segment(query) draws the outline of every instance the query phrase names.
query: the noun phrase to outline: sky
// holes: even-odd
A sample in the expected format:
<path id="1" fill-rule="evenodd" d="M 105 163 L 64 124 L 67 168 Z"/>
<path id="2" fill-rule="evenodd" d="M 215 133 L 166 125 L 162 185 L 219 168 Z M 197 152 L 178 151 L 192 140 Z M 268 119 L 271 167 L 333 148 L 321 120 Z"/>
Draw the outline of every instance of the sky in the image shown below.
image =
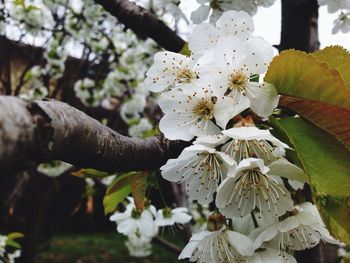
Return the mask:
<path id="1" fill-rule="evenodd" d="M 280 40 L 281 22 L 281 1 L 277 0 L 275 4 L 272 7 L 266 8 L 259 7 L 257 14 L 254 16 L 255 30 L 255 35 L 262 37 L 269 42 L 274 45 L 279 44 Z M 321 48 L 332 45 L 340 45 L 350 50 L 350 33 L 347 34 L 339 33 L 335 35 L 332 34 L 333 21 L 337 18 L 337 13 L 333 14 L 328 14 L 326 6 L 321 6 L 319 10 L 319 37 L 321 44 Z M 197 5 L 194 0 L 185 0 L 181 2 L 184 4 L 184 10 L 189 18 L 191 11 L 195 10 Z"/>

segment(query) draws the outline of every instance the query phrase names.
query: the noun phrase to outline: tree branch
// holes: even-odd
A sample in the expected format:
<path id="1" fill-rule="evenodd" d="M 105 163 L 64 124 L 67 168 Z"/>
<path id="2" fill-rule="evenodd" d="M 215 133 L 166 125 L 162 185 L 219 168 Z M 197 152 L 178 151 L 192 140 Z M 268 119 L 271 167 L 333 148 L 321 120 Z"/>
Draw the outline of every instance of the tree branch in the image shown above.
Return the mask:
<path id="1" fill-rule="evenodd" d="M 116 172 L 138 170 L 147 170 L 158 168 L 170 158 L 175 158 L 188 143 L 178 141 L 170 141 L 162 137 L 152 137 L 143 139 L 126 137 L 119 134 L 78 110 L 64 103 L 52 100 L 31 102 L 22 100 L 18 98 L 9 96 L 0 96 L 0 171 L 16 168 L 21 169 L 31 163 L 36 163 L 51 160 L 62 160 L 79 167 L 88 167 L 110 172 Z"/>
<path id="2" fill-rule="evenodd" d="M 180 52 L 186 42 L 182 39 L 172 30 L 163 22 L 142 7 L 135 4 L 126 0 L 95 0 L 95 3 L 99 4 L 107 11 L 116 18 L 128 28 L 132 29 L 134 31 L 138 34 L 152 38 L 156 42 L 162 47 L 170 51 L 175 52 Z"/>

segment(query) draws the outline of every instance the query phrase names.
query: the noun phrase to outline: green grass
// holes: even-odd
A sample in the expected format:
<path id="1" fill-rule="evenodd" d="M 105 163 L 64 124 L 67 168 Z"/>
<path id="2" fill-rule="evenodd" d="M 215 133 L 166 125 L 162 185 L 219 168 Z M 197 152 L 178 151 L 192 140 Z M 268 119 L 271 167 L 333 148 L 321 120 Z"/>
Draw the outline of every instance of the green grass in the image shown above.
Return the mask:
<path id="1" fill-rule="evenodd" d="M 116 233 L 103 233 L 99 234 L 90 234 L 68 235 L 63 235 L 54 237 L 51 242 L 51 246 L 49 249 L 38 254 L 35 260 L 35 263 L 114 263 L 165 263 L 172 263 L 179 262 L 176 255 L 156 245 L 153 245 L 153 254 L 146 258 L 134 258 L 129 256 L 127 249 L 124 244 L 125 239 L 126 238 Z M 176 235 L 165 235 L 164 238 L 175 243 L 181 247 L 183 247 L 185 243 L 181 233 L 177 233 Z"/>

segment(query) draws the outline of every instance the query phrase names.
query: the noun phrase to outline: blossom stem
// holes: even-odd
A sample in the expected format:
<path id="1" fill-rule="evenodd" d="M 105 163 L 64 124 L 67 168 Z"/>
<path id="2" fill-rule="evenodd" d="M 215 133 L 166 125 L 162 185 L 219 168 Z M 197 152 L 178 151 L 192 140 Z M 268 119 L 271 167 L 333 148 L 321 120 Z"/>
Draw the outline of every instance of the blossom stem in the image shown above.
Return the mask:
<path id="1" fill-rule="evenodd" d="M 259 225 L 256 219 L 254 212 L 251 212 L 251 215 L 255 228 L 258 228 L 259 226 Z"/>
<path id="2" fill-rule="evenodd" d="M 176 245 L 161 237 L 157 236 L 158 237 L 153 238 L 152 243 L 156 244 L 165 249 L 169 251 L 175 253 L 173 254 L 179 255 L 181 253 L 182 249 L 177 246 Z"/>

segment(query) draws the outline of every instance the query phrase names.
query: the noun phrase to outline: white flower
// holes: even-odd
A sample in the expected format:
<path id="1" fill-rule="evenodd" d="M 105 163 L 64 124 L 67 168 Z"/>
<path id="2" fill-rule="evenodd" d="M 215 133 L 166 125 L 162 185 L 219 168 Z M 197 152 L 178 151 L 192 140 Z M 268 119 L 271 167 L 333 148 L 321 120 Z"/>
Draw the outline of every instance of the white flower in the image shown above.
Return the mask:
<path id="1" fill-rule="evenodd" d="M 8 261 L 6 262 L 10 263 L 14 263 L 16 258 L 19 258 L 21 255 L 21 250 L 16 250 L 15 252 L 8 254 Z"/>
<path id="2" fill-rule="evenodd" d="M 266 164 L 273 162 L 281 157 L 275 150 L 277 148 L 289 148 L 288 146 L 273 136 L 271 134 L 269 130 L 262 130 L 255 127 L 238 127 L 222 131 L 222 133 L 232 139 L 223 146 L 221 150 L 226 153 L 230 156 L 238 163 L 244 159 L 252 157 L 256 158 L 263 159 Z"/>
<path id="3" fill-rule="evenodd" d="M 181 87 L 181 86 L 186 84 L 191 83 L 198 78 L 198 74 L 194 68 L 195 64 L 194 59 L 183 55 L 171 52 L 166 51 L 156 53 L 154 57 L 154 63 L 147 72 L 146 75 L 145 84 L 148 88 L 150 90 L 154 92 L 160 92 L 167 88 Z"/>
<path id="4" fill-rule="evenodd" d="M 137 211 L 133 202 L 133 200 L 126 208 L 125 212 L 115 212 L 109 219 L 117 223 L 117 231 L 127 236 L 135 234 L 148 237 L 155 237 L 158 233 L 158 228 L 155 223 L 154 218 L 156 214 L 156 208 L 150 204 L 150 208 L 146 208 L 141 212 Z"/>
<path id="5" fill-rule="evenodd" d="M 335 34 L 339 32 L 340 30 L 342 33 L 346 33 L 350 31 L 350 12 L 344 13 L 342 12 L 334 22 L 334 26 L 332 30 L 332 33 Z"/>
<path id="6" fill-rule="evenodd" d="M 256 10 L 256 6 L 254 0 L 234 0 L 236 1 L 228 0 L 197 0 L 197 2 L 201 4 L 197 10 L 193 11 L 191 15 L 191 19 L 195 24 L 199 24 L 205 21 L 208 17 L 211 11 L 210 22 L 215 23 L 220 17 L 223 13 L 223 11 L 235 10 L 240 11 L 244 11 L 251 14 L 255 14 Z"/>
<path id="7" fill-rule="evenodd" d="M 36 81 L 31 84 L 35 84 L 31 87 L 31 89 L 26 92 L 20 94 L 19 97 L 23 99 L 30 100 L 40 100 L 44 98 L 48 95 L 48 89 L 44 86 L 40 82 L 39 80 Z M 33 86 L 36 85 L 38 86 Z"/>
<path id="8" fill-rule="evenodd" d="M 188 209 L 184 207 L 178 207 L 180 208 L 171 209 L 167 208 L 158 210 L 157 213 L 156 221 L 156 225 L 160 227 L 165 226 L 171 226 L 175 224 L 185 224 L 189 222 L 192 218 L 188 213 Z"/>
<path id="9" fill-rule="evenodd" d="M 221 16 L 216 23 L 216 26 L 207 23 L 203 23 L 195 27 L 193 31 L 189 36 L 189 47 L 196 57 L 202 55 L 209 50 L 215 47 L 220 37 L 229 36 L 235 36 L 243 40 L 248 40 L 251 36 L 254 30 L 254 24 L 252 18 L 246 13 L 242 11 L 239 12 L 235 11 L 228 11 Z"/>
<path id="10" fill-rule="evenodd" d="M 254 253 L 253 256 L 249 257 L 246 262 L 249 263 L 297 263 L 296 259 L 291 255 L 286 252 L 273 249 L 269 248 L 266 248 L 265 250 L 257 252 Z"/>
<path id="11" fill-rule="evenodd" d="M 3 235 L 0 235 L 0 257 L 3 256 L 6 250 L 5 250 L 7 239 L 8 241 L 8 237 Z"/>
<path id="12" fill-rule="evenodd" d="M 329 13 L 333 13 L 341 9 L 349 9 L 350 7 L 350 0 L 318 0 L 318 4 L 321 5 L 327 5 L 328 11 Z"/>
<path id="13" fill-rule="evenodd" d="M 211 135 L 220 133 L 220 130 L 218 126 L 225 128 L 230 119 L 237 115 L 236 109 L 232 106 L 234 102 L 232 98 L 217 95 L 211 89 L 194 87 L 187 90 L 174 90 L 162 94 L 159 99 L 159 105 L 165 114 L 160 121 L 159 126 L 165 137 L 172 140 L 178 139 L 187 141 L 191 140 L 194 136 Z M 214 119 L 218 127 L 213 123 Z"/>
<path id="14" fill-rule="evenodd" d="M 218 190 L 216 201 L 216 205 L 223 214 L 228 217 L 242 217 L 257 209 L 261 212 L 272 213 L 276 216 L 282 215 L 287 211 L 293 210 L 293 202 L 289 192 L 282 183 L 274 178 L 282 177 L 295 180 L 306 181 L 306 176 L 301 169 L 283 159 L 278 160 L 265 167 L 262 159 L 249 158 L 241 161 L 232 177 L 228 176 L 221 184 Z"/>
<path id="15" fill-rule="evenodd" d="M 261 117 L 269 117 L 278 104 L 278 94 L 275 88 L 272 84 L 264 82 L 260 83 L 251 80 L 252 78 L 264 73 L 272 59 L 273 55 L 272 46 L 267 42 L 261 38 L 256 37 L 252 37 L 247 41 L 243 41 L 237 37 L 233 36 L 229 36 L 220 38 L 213 52 L 213 60 L 215 64 L 210 63 L 206 65 L 199 65 L 198 70 L 200 75 L 205 75 L 201 72 L 211 72 L 201 79 L 201 83 L 208 83 L 217 92 L 221 95 L 225 95 L 233 98 L 234 102 L 233 106 L 238 113 L 250 107 L 255 113 Z"/>
<path id="16" fill-rule="evenodd" d="M 140 235 L 133 234 L 128 236 L 128 240 L 125 243 L 130 255 L 131 256 L 135 257 L 140 258 L 146 257 L 152 254 L 152 246 L 151 242 L 152 238 Z"/>
<path id="17" fill-rule="evenodd" d="M 235 1 L 229 0 L 197 0 L 198 3 L 201 4 L 200 7 L 191 14 L 191 19 L 195 24 L 199 24 L 205 21 L 208 17 L 211 11 L 210 22 L 216 22 L 221 15 L 222 15 L 223 11 L 234 10 L 240 11 L 244 11 L 253 16 L 256 12 L 258 6 L 268 7 L 274 4 L 275 0 L 233 0 Z"/>
<path id="18" fill-rule="evenodd" d="M 39 7 L 25 3 L 28 1 L 24 1 L 24 5 L 17 5 L 14 3 L 11 4 L 10 14 L 11 18 L 23 23 L 25 31 L 33 35 L 38 34 L 42 29 L 45 26 L 46 29 L 51 29 L 54 22 L 51 12 L 43 4 Z"/>
<path id="19" fill-rule="evenodd" d="M 201 232 L 193 235 L 189 242 L 183 250 L 179 257 L 181 259 L 189 258 L 191 262 L 195 261 L 200 262 L 209 262 L 213 263 L 220 262 L 245 262 L 245 257 L 252 254 L 251 246 L 252 242 L 249 238 L 237 232 L 232 231 L 222 228 L 221 230 L 212 232 L 206 231 Z"/>
<path id="20" fill-rule="evenodd" d="M 253 245 L 254 249 L 258 248 L 262 245 L 284 251 L 287 250 L 302 250 L 314 247 L 321 241 L 319 240 L 339 245 L 340 243 L 331 237 L 322 220 L 316 207 L 310 203 L 304 203 L 297 206 L 290 216 L 279 222 L 266 227 L 258 228 L 251 233 L 251 239 L 255 240 Z"/>
<path id="21" fill-rule="evenodd" d="M 54 161 L 47 163 L 43 163 L 41 164 L 37 167 L 37 171 L 43 174 L 51 177 L 55 177 L 59 176 L 64 173 L 72 167 L 73 166 L 65 162 L 59 161 Z"/>
<path id="22" fill-rule="evenodd" d="M 236 163 L 227 155 L 212 148 L 200 145 L 197 144 L 186 148 L 183 151 L 177 159 L 170 159 L 165 165 L 161 167 L 162 175 L 165 179 L 174 182 L 185 182 L 186 190 L 192 200 L 197 200 L 201 204 L 209 204 L 213 199 L 213 195 L 216 191 L 220 182 L 225 179 L 228 169 Z"/>
<path id="23" fill-rule="evenodd" d="M 152 6 L 150 7 L 157 10 L 155 11 L 161 15 L 165 13 L 169 13 L 173 15 L 171 16 L 174 16 L 175 21 L 179 21 L 181 18 L 185 20 L 188 23 L 187 17 L 186 16 L 179 7 L 180 1 L 181 0 L 154 0 Z"/>
<path id="24" fill-rule="evenodd" d="M 108 94 L 110 96 L 122 96 L 126 90 L 126 88 L 124 84 L 122 84 L 122 78 L 121 80 L 119 71 L 115 70 L 110 72 L 109 72 L 103 84 L 103 88 L 107 95 Z"/>
<path id="25" fill-rule="evenodd" d="M 127 101 L 122 105 L 120 110 L 120 114 L 123 120 L 128 123 L 130 121 L 135 120 L 139 120 L 140 118 L 140 113 L 143 112 L 145 107 L 146 107 L 147 99 L 145 95 L 141 94 L 134 94 L 134 95 L 131 99 Z"/>
<path id="26" fill-rule="evenodd" d="M 95 82 L 92 80 L 88 78 L 83 78 L 85 79 L 78 80 L 74 85 L 74 90 L 76 95 L 81 101 L 83 103 L 86 105 L 95 107 L 99 105 L 100 101 L 96 98 L 98 94 L 97 90 L 94 90 L 95 86 Z"/>
<path id="27" fill-rule="evenodd" d="M 262 6 L 264 7 L 268 7 L 272 6 L 275 2 L 277 0 L 256 0 L 256 2 L 257 4 Z"/>
<path id="28" fill-rule="evenodd" d="M 200 5 L 196 10 L 191 13 L 191 20 L 196 24 L 200 24 L 205 21 L 208 17 L 211 9 L 208 5 Z"/>
<path id="29" fill-rule="evenodd" d="M 131 137 L 141 137 L 145 134 L 144 133 L 152 129 L 153 127 L 152 123 L 150 122 L 148 118 L 141 118 L 139 122 L 136 124 L 129 127 L 128 132 Z"/>

